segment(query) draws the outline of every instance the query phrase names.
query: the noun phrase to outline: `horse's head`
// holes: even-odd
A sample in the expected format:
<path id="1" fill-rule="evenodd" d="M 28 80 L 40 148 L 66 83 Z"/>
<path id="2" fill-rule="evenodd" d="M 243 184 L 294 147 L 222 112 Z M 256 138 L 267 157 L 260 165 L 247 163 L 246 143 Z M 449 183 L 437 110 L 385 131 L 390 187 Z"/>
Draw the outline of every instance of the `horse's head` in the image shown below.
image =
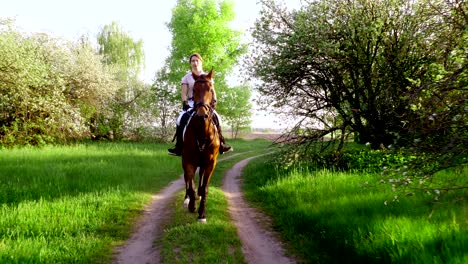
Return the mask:
<path id="1" fill-rule="evenodd" d="M 212 102 L 214 94 L 213 76 L 214 74 L 212 69 L 207 75 L 203 74 L 198 76 L 198 75 L 193 74 L 195 81 L 193 88 L 194 103 L 197 116 L 205 118 L 208 118 L 213 109 L 212 108 Z"/>

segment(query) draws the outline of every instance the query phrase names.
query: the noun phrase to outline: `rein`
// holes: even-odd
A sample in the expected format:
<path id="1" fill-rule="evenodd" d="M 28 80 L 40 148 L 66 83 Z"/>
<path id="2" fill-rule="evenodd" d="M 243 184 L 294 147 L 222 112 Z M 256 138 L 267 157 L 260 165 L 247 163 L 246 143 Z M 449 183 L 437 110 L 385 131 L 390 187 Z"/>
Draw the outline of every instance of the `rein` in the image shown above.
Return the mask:
<path id="1" fill-rule="evenodd" d="M 191 118 L 195 116 L 196 116 L 196 110 L 200 107 L 207 107 L 208 109 L 208 129 L 205 129 L 205 131 L 211 129 L 211 126 L 213 126 L 215 131 L 214 132 L 216 136 L 216 128 L 214 125 L 213 121 L 214 109 L 209 104 L 203 103 L 200 102 L 195 105 L 194 110 L 195 110 L 193 113 Z M 208 138 L 206 133 L 204 133 L 204 137 L 201 141 L 198 137 L 196 137 L 197 143 L 198 148 L 200 152 L 203 152 L 205 148 L 212 145 L 215 137 L 208 141 L 209 138 Z M 205 144 L 207 143 L 207 140 L 209 144 Z"/>

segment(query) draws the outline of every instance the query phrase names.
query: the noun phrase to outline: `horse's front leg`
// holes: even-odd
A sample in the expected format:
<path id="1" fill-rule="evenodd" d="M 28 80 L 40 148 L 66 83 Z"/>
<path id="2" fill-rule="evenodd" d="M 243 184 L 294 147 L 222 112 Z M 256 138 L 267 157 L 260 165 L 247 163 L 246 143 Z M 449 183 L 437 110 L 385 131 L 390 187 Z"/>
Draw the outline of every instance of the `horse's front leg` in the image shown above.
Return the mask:
<path id="1" fill-rule="evenodd" d="M 198 195 L 201 196 L 200 205 L 199 204 L 198 215 L 199 213 L 198 220 L 200 222 L 206 222 L 206 203 L 208 192 L 208 188 L 210 180 L 211 177 L 214 171 L 215 166 L 215 162 L 211 162 L 203 171 L 203 175 L 200 175 L 201 179 L 200 178 L 200 183 L 198 191 Z"/>
<path id="2" fill-rule="evenodd" d="M 188 202 L 188 210 L 192 213 L 196 211 L 195 202 L 195 186 L 194 179 L 195 171 L 194 169 L 186 168 L 184 174 L 185 183 L 186 187 L 186 193 L 184 203 L 184 207 Z"/>
<path id="3" fill-rule="evenodd" d="M 199 167 L 199 181 L 197 195 L 198 193 L 198 197 L 201 201 L 202 195 L 202 194 L 200 190 L 201 190 L 203 183 L 203 178 L 205 177 L 203 177 L 205 169 L 203 166 L 201 167 Z"/>

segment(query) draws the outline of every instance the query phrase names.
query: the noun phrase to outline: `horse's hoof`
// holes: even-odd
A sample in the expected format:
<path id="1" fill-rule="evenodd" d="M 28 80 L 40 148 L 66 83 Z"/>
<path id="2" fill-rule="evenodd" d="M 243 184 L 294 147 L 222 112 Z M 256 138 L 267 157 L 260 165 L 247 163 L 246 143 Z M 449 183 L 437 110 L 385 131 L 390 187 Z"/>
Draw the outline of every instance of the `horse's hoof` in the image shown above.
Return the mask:
<path id="1" fill-rule="evenodd" d="M 184 208 L 188 208 L 188 207 L 190 200 L 191 199 L 187 198 L 184 200 Z"/>
<path id="2" fill-rule="evenodd" d="M 198 221 L 200 223 L 206 223 L 207 222 L 206 218 L 199 218 Z"/>

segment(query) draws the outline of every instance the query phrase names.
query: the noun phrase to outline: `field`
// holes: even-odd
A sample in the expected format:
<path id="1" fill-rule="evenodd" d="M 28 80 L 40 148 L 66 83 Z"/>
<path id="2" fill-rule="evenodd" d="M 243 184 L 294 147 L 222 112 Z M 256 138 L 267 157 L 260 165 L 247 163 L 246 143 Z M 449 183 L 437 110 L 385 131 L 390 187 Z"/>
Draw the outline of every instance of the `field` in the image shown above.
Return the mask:
<path id="1" fill-rule="evenodd" d="M 134 143 L 109 143 L 84 143 L 66 146 L 48 146 L 41 148 L 22 148 L 0 151 L 0 263 L 106 263 L 111 261 L 114 247 L 122 244 L 129 236 L 138 217 L 153 195 L 181 175 L 180 158 L 167 155 L 168 144 Z M 269 145 L 267 141 L 257 141 L 229 140 L 238 152 L 248 152 L 256 145 L 258 150 Z M 224 166 L 220 164 L 214 184 L 222 179 Z"/>
<path id="2" fill-rule="evenodd" d="M 108 263 L 112 261 L 114 248 L 124 243 L 133 230 L 135 221 L 153 195 L 181 175 L 180 159 L 166 154 L 167 144 L 137 143 L 83 143 L 67 146 L 48 146 L 41 148 L 22 148 L 0 151 L 0 263 Z M 243 173 L 244 191 L 250 202 L 270 215 L 274 226 L 288 246 L 289 254 L 306 263 L 467 263 L 466 244 L 468 240 L 467 206 L 464 198 L 453 203 L 443 199 L 437 202 L 430 196 L 401 197 L 394 202 L 394 193 L 386 186 L 379 185 L 379 176 L 371 173 L 341 172 L 326 170 L 312 170 L 299 167 L 285 170 L 267 156 L 252 160 Z M 207 263 L 225 261 L 232 263 L 245 263 L 241 248 L 242 244 L 227 213 L 226 198 L 220 188 L 224 173 L 240 160 L 256 155 L 273 152 L 269 142 L 259 137 L 271 139 L 272 135 L 255 135 L 256 139 L 228 139 L 236 151 L 222 157 L 227 159 L 219 163 L 212 180 L 208 202 L 209 224 L 201 226 L 195 222 L 196 217 L 179 206 L 184 192 L 179 192 L 169 206 L 173 208 L 171 219 L 165 225 L 163 237 L 154 242 L 160 250 L 164 263 Z M 467 172 L 466 167 L 459 181 L 466 182 Z M 445 177 L 443 172 L 438 177 Z M 461 197 L 466 197 L 462 190 Z"/>

